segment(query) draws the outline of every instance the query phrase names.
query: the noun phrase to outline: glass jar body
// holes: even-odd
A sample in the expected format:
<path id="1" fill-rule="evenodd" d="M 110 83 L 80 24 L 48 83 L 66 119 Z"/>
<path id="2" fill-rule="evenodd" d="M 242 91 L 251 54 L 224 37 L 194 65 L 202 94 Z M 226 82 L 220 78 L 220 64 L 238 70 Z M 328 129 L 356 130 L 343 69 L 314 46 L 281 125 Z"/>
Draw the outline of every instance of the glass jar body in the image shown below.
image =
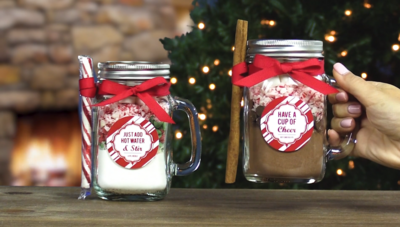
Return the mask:
<path id="1" fill-rule="evenodd" d="M 103 199 L 110 200 L 140 200 L 151 201 L 163 199 L 169 191 L 175 166 L 171 160 L 171 154 L 170 145 L 172 137 L 170 124 L 159 121 L 149 109 L 147 105 L 136 96 L 132 96 L 111 104 L 94 108 L 94 137 L 93 146 L 94 150 L 93 177 L 93 186 L 98 196 Z M 145 127 L 150 127 L 157 132 L 158 140 L 158 147 L 154 156 L 140 167 L 131 168 L 129 165 L 139 161 L 135 159 L 127 165 L 121 163 L 122 156 L 116 160 L 116 155 L 112 148 L 110 141 L 110 133 L 114 124 L 120 120 L 125 119 L 131 117 L 138 125 L 143 125 L 143 129 L 135 132 L 144 132 Z M 153 97 L 162 108 L 171 116 L 174 103 L 173 99 L 170 95 L 161 97 Z M 129 135 L 126 139 L 127 150 L 132 149 L 133 153 L 126 152 L 126 154 L 135 154 L 135 145 L 143 141 L 133 135 Z M 113 96 L 97 96 L 97 102 L 103 101 Z M 146 156 L 143 156 L 142 164 Z M 115 140 L 120 139 L 118 136 Z M 146 121 L 147 125 L 143 123 Z"/>
<path id="2" fill-rule="evenodd" d="M 246 179 L 252 182 L 265 183 L 269 182 L 292 183 L 314 183 L 322 180 L 325 172 L 326 155 L 328 147 L 327 141 L 325 136 L 326 132 L 326 97 L 322 94 L 292 79 L 289 74 L 284 74 L 265 80 L 260 83 L 248 88 L 244 88 L 244 133 L 243 168 Z M 274 100 L 283 97 L 296 97 L 306 104 L 311 110 L 313 121 L 313 130 L 309 140 L 299 149 L 288 152 L 280 150 L 271 146 L 261 126 L 261 121 L 264 109 L 269 104 Z M 294 62 L 307 60 L 307 58 L 279 58 L 279 62 Z M 328 82 L 326 75 L 316 75 L 315 78 L 323 81 Z"/>

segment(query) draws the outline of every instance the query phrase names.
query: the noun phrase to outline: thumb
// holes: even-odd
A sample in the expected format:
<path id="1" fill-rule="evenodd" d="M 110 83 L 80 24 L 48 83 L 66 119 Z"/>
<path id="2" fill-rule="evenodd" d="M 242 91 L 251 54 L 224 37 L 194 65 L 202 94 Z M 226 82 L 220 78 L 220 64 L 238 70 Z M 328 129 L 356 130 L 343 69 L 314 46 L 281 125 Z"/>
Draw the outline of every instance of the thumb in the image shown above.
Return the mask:
<path id="1" fill-rule="evenodd" d="M 336 63 L 333 67 L 333 75 L 336 80 L 339 87 L 348 93 L 352 94 L 360 103 L 366 107 L 376 104 L 380 100 L 382 100 L 382 93 L 371 83 L 366 81 L 360 77 L 355 75 L 347 69 L 344 65 L 340 63 Z"/>

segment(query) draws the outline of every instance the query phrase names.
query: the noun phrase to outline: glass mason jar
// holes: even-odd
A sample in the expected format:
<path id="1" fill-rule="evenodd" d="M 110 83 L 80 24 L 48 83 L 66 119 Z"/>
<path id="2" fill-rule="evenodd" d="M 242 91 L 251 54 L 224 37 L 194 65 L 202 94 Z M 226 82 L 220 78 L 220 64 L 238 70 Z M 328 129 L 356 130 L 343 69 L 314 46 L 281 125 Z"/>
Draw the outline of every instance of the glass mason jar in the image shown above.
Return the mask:
<path id="1" fill-rule="evenodd" d="M 321 93 L 291 78 L 290 74 L 283 74 L 265 80 L 253 86 L 244 89 L 244 146 L 243 165 L 245 177 L 249 181 L 261 183 L 270 182 L 314 183 L 322 180 L 325 172 L 325 164 L 328 159 L 336 159 L 351 148 L 342 146 L 334 148 L 330 148 L 326 138 L 327 108 L 326 97 Z M 305 61 L 312 58 L 316 58 L 320 61 L 324 59 L 322 41 L 306 40 L 249 40 L 247 49 L 246 62 L 251 65 L 256 54 L 267 56 L 275 59 L 282 63 L 289 63 Z M 329 84 L 333 85 L 334 80 L 324 74 L 314 75 L 314 78 Z"/>
<path id="2" fill-rule="evenodd" d="M 172 136 L 171 124 L 159 120 L 145 103 L 138 96 L 131 96 L 110 104 L 93 108 L 93 149 L 93 186 L 99 198 L 110 200 L 136 200 L 153 201 L 163 199 L 169 191 L 172 177 L 186 175 L 196 170 L 200 166 L 201 146 L 201 139 L 197 112 L 194 106 L 188 101 L 177 97 L 173 98 L 170 94 L 165 96 L 152 96 L 163 110 L 171 117 L 175 110 L 185 111 L 189 118 L 192 142 L 192 151 L 190 161 L 184 164 L 173 163 L 171 146 Z M 99 71 L 98 75 L 101 84 L 106 79 L 132 88 L 156 77 L 162 77 L 169 80 L 169 65 L 146 62 L 106 62 L 98 64 Z M 96 104 L 113 97 L 112 95 L 97 95 Z"/>

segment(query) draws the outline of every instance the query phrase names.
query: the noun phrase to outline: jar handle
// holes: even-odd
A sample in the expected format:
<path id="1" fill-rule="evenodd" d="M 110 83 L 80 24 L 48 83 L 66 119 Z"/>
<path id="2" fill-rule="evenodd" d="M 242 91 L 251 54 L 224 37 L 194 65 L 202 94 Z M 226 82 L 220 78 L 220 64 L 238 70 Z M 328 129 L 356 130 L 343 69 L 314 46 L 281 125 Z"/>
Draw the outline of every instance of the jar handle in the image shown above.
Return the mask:
<path id="1" fill-rule="evenodd" d="M 355 137 L 357 129 L 358 123 L 356 119 L 356 128 L 350 133 L 345 136 L 345 138 L 342 143 L 338 146 L 333 146 L 329 145 L 328 148 L 327 156 L 328 160 L 338 160 L 343 158 L 347 156 L 351 153 L 354 148 L 357 141 Z M 338 88 L 336 80 L 332 77 L 328 76 L 328 83 L 332 86 Z"/>
<path id="2" fill-rule="evenodd" d="M 176 168 L 175 169 L 175 176 L 184 176 L 189 174 L 197 170 L 200 164 L 201 158 L 201 138 L 200 129 L 197 110 L 191 102 L 187 100 L 177 97 L 174 98 L 176 103 L 174 111 L 178 110 L 182 111 L 186 113 L 188 117 L 190 125 L 191 139 L 192 143 L 191 156 L 189 161 L 183 164 L 175 164 Z"/>

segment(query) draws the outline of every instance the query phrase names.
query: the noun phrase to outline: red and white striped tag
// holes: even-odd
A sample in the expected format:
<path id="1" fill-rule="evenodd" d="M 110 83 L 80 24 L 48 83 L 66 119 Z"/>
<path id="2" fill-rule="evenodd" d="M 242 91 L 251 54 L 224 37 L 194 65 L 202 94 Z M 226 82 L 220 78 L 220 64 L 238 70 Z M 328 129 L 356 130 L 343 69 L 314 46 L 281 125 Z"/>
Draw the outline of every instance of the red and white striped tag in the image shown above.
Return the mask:
<path id="1" fill-rule="evenodd" d="M 112 125 L 107 135 L 107 148 L 111 159 L 121 166 L 128 169 L 135 169 L 143 167 L 153 159 L 157 153 L 159 144 L 159 140 L 157 131 L 153 125 L 147 120 L 139 116 L 123 117 Z"/>
<path id="2" fill-rule="evenodd" d="M 283 96 L 285 97 L 278 98 L 272 101 L 265 107 L 260 120 L 261 133 L 265 141 L 272 147 L 283 152 L 291 152 L 296 151 L 303 147 L 310 139 L 313 131 L 314 122 L 312 112 L 308 105 L 297 97 L 291 96 Z"/>

